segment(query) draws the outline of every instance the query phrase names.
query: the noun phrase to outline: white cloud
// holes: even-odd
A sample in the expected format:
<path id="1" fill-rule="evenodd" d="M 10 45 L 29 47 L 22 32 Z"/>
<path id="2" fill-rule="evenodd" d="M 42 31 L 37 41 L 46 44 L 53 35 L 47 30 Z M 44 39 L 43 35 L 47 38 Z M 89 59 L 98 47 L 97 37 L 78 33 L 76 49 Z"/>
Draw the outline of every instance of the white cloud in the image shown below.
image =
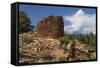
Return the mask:
<path id="1" fill-rule="evenodd" d="M 83 10 L 81 9 L 79 10 L 74 14 L 70 16 L 66 16 L 62 17 L 64 18 L 64 21 L 69 21 L 70 25 L 68 25 L 64 26 L 64 28 L 65 32 L 70 33 L 71 33 L 71 34 L 76 32 L 84 34 L 91 33 L 89 32 L 95 33 L 96 25 L 95 27 L 96 23 L 96 15 L 94 14 L 85 14 Z M 69 22 L 64 22 L 67 23 Z"/>

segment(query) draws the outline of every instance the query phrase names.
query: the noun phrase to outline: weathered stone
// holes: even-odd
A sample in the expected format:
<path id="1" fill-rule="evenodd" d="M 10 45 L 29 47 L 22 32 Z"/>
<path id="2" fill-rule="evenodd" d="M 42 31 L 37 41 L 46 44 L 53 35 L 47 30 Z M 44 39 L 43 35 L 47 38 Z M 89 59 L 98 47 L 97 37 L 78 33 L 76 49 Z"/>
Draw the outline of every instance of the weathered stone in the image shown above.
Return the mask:
<path id="1" fill-rule="evenodd" d="M 96 59 L 96 51 L 88 46 L 88 45 L 80 43 L 79 41 L 75 39 L 76 40 L 71 40 L 67 43 L 69 44 L 66 44 L 67 47 L 63 47 L 63 44 L 58 39 L 48 38 L 42 38 L 36 37 L 34 34 L 36 33 L 22 33 L 24 34 L 20 34 L 19 37 L 20 37 L 19 40 L 20 41 L 19 43 L 23 42 L 23 45 L 19 46 L 19 59 L 20 57 L 19 63 L 32 63 L 39 62 L 37 63 L 46 62 L 56 62 L 60 61 L 58 62 L 65 61 L 74 61 L 85 60 Z M 25 39 L 32 40 L 29 44 L 25 44 L 27 43 L 23 40 L 27 40 Z M 50 60 L 47 59 L 48 56 Z M 64 49 L 66 48 L 66 50 Z M 33 39 L 30 39 L 31 38 Z"/>
<path id="2" fill-rule="evenodd" d="M 39 37 L 41 37 L 46 38 L 44 37 L 49 38 L 60 38 L 58 37 L 63 36 L 64 31 L 64 27 L 63 18 L 60 16 L 55 16 L 51 15 L 49 16 L 48 16 L 43 19 L 39 22 L 38 23 L 36 27 L 36 31 L 37 31 Z"/>

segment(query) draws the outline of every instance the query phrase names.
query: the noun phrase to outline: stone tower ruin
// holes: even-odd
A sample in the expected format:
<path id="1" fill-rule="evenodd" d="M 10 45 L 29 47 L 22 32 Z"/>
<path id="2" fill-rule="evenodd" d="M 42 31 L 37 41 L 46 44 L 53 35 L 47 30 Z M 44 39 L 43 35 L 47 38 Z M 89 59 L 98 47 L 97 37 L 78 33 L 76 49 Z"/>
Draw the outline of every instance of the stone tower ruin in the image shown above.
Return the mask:
<path id="1" fill-rule="evenodd" d="M 58 38 L 62 36 L 63 36 L 64 30 L 64 24 L 62 16 L 55 16 L 51 15 L 46 17 L 45 17 L 41 20 L 39 21 L 36 27 L 36 31 L 38 32 L 38 36 L 40 37 L 47 38 Z"/>

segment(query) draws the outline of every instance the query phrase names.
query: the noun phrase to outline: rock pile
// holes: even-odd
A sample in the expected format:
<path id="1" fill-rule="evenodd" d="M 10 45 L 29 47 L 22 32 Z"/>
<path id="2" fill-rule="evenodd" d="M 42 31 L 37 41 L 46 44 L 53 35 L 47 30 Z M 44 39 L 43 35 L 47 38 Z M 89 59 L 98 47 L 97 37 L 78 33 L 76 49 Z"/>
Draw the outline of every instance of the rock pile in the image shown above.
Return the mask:
<path id="1" fill-rule="evenodd" d="M 79 61 L 84 60 L 94 60 L 96 57 L 96 52 L 93 48 L 89 47 L 89 45 L 84 44 L 75 39 L 71 41 L 70 41 L 67 46 L 68 50 L 68 59 L 67 57 L 68 61 L 76 61 L 81 60 Z"/>
<path id="2" fill-rule="evenodd" d="M 52 62 L 60 62 L 64 61 L 62 62 L 72 61 L 87 60 L 95 59 L 96 57 L 96 51 L 92 49 L 88 46 L 79 42 L 78 40 L 74 40 L 74 43 L 73 40 L 71 40 L 67 43 L 69 44 L 62 44 L 58 39 L 48 38 L 41 38 L 35 37 L 35 34 L 33 33 L 22 33 L 24 34 L 20 34 L 19 37 L 19 59 L 20 57 L 19 63 L 37 63 Z M 64 45 L 68 46 L 64 48 L 63 45 Z M 65 48 L 67 49 L 65 51 Z"/>
<path id="3" fill-rule="evenodd" d="M 61 48 L 60 43 L 60 41 L 56 39 L 44 38 L 35 38 L 31 39 L 31 42 L 29 43 L 24 42 L 24 45 L 20 45 L 19 47 L 19 51 L 20 55 L 19 54 L 20 60 L 19 62 L 22 63 L 36 63 L 36 62 L 40 63 L 43 62 L 41 63 L 46 62 L 56 62 L 60 61 L 64 59 L 64 61 L 67 61 L 68 53 L 63 50 L 65 49 Z M 28 37 L 31 37 L 29 36 L 27 36 L 27 35 L 29 35 L 24 33 L 24 35 L 22 34 L 23 37 L 25 35 L 26 38 L 26 36 Z M 33 37 L 33 34 L 32 35 Z"/>
<path id="4" fill-rule="evenodd" d="M 36 27 L 36 31 L 38 32 L 38 36 L 41 37 L 46 38 L 44 37 L 49 38 L 60 38 L 58 37 L 63 36 L 64 30 L 64 25 L 63 18 L 60 16 L 55 16 L 51 15 L 49 16 L 48 16 L 44 18 L 39 22 L 38 23 Z"/>

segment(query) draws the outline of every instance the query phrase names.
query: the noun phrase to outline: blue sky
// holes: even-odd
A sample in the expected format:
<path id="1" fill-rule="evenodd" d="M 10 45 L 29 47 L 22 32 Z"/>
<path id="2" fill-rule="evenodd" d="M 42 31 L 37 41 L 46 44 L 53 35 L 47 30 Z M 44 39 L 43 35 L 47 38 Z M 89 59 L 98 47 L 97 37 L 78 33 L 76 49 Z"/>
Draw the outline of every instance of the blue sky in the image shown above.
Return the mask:
<path id="1" fill-rule="evenodd" d="M 71 7 L 64 7 L 50 6 L 46 6 L 34 5 L 30 5 L 20 4 L 19 7 L 19 11 L 23 11 L 27 14 L 31 21 L 33 25 L 37 25 L 36 24 L 39 20 L 40 19 L 45 16 L 51 15 L 62 16 L 64 17 L 69 16 L 69 17 L 75 15 L 79 10 L 83 10 L 81 11 L 80 12 L 80 13 L 83 12 L 85 16 L 86 14 L 91 15 L 92 15 L 96 13 L 96 10 L 92 8 L 85 8 Z M 66 26 L 72 23 L 70 23 L 71 21 L 65 19 L 67 18 L 64 18 L 64 26 Z"/>

